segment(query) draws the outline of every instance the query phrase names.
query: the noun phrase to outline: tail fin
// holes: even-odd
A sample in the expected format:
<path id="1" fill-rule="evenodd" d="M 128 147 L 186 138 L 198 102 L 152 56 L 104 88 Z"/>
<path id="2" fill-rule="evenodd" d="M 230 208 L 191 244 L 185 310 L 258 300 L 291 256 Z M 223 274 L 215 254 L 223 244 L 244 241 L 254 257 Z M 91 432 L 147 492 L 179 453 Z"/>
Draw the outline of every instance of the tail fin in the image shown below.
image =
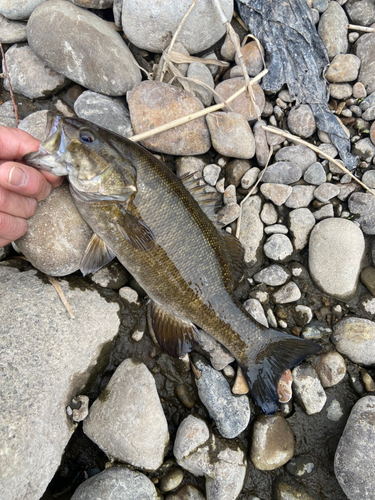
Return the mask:
<path id="1" fill-rule="evenodd" d="M 259 352 L 254 364 L 249 367 L 241 366 L 249 385 L 250 391 L 254 399 L 264 413 L 270 415 L 275 413 L 279 405 L 277 389 L 278 382 L 284 371 L 297 365 L 306 357 L 320 351 L 321 347 L 314 342 L 289 335 L 270 329 L 269 331 L 270 338 L 269 343 L 266 348 Z"/>

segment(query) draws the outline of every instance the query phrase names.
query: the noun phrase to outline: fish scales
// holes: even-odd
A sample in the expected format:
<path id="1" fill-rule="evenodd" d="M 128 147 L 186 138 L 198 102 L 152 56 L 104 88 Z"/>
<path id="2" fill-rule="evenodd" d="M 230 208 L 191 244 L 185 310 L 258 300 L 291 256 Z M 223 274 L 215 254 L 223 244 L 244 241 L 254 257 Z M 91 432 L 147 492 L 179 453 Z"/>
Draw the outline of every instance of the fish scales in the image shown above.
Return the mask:
<path id="1" fill-rule="evenodd" d="M 87 273 L 99 268 L 116 256 L 145 290 L 151 300 L 151 321 L 160 344 L 174 355 L 182 354 L 193 338 L 196 325 L 210 333 L 232 353 L 242 368 L 254 399 L 265 413 L 274 414 L 278 406 L 277 383 L 285 370 L 294 366 L 307 356 L 321 350 L 318 344 L 259 326 L 233 297 L 233 280 L 228 239 L 212 222 L 180 180 L 163 164 L 141 146 L 82 120 L 50 116 L 46 138 L 42 143 L 38 152 L 27 155 L 24 160 L 29 164 L 61 175 L 68 174 L 73 198 L 81 214 L 95 234 L 82 261 L 81 269 Z"/>

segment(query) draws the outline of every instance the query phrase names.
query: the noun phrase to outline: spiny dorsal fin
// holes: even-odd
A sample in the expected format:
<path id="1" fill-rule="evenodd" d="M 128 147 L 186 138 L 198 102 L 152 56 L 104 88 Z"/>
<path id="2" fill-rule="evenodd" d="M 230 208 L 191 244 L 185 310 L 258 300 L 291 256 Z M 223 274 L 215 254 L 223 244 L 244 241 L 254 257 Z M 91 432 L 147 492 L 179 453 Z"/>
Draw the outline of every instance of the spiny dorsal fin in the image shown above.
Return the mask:
<path id="1" fill-rule="evenodd" d="M 119 210 L 120 214 L 117 218 L 110 221 L 117 226 L 117 228 L 125 239 L 135 248 L 146 252 L 155 249 L 155 236 L 149 227 L 135 216 L 119 205 Z"/>
<path id="2" fill-rule="evenodd" d="M 186 188 L 198 203 L 203 211 L 216 226 L 220 228 L 223 226 L 218 220 L 217 214 L 221 207 L 221 197 L 215 188 L 205 183 L 203 177 L 199 176 L 198 172 L 183 174 L 180 179 Z"/>
<path id="3" fill-rule="evenodd" d="M 192 350 L 194 346 L 194 337 L 196 330 L 195 325 L 180 318 L 179 318 L 162 306 L 151 300 L 149 306 L 150 314 L 148 315 L 149 327 L 153 332 L 161 348 L 173 357 L 179 357 L 184 355 Z"/>
<path id="4" fill-rule="evenodd" d="M 244 249 L 242 245 L 238 239 L 233 235 L 222 229 L 221 233 L 223 237 L 228 256 L 228 260 L 232 271 L 233 282 L 234 288 L 237 286 L 243 276 L 245 267 L 244 260 Z"/>
<path id="5" fill-rule="evenodd" d="M 80 269 L 84 277 L 85 276 L 98 270 L 110 262 L 115 258 L 115 254 L 113 252 L 101 238 L 97 235 L 93 234 L 80 263 Z"/>

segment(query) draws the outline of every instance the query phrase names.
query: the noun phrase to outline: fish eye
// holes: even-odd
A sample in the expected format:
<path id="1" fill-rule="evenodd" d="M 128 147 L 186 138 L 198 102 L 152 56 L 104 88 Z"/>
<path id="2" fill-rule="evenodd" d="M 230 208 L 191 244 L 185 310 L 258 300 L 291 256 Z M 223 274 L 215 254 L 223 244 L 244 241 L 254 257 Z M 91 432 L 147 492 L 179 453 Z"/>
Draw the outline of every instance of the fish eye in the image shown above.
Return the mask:
<path id="1" fill-rule="evenodd" d="M 82 143 L 84 143 L 88 144 L 93 143 L 96 139 L 95 135 L 91 132 L 86 130 L 82 130 L 81 132 L 80 130 L 79 138 Z"/>

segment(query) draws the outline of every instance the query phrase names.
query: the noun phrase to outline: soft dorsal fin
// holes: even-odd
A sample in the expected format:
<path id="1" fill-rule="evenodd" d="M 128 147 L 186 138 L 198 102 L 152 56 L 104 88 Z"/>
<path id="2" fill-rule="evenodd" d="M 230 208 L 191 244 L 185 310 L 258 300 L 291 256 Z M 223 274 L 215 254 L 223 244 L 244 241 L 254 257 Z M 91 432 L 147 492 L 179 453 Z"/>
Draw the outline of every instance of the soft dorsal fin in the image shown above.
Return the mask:
<path id="1" fill-rule="evenodd" d="M 196 172 L 181 175 L 180 179 L 186 188 L 198 203 L 203 211 L 216 226 L 220 228 L 223 226 L 218 220 L 217 212 L 221 209 L 221 197 L 215 188 L 206 184 L 201 176 L 197 177 L 198 173 Z"/>
<path id="2" fill-rule="evenodd" d="M 155 236 L 149 227 L 139 219 L 120 205 L 118 205 L 119 210 L 119 214 L 116 219 L 112 219 L 111 222 L 115 225 L 122 235 L 134 248 L 147 252 L 153 250 L 155 247 Z"/>
<path id="3" fill-rule="evenodd" d="M 230 266 L 232 273 L 234 289 L 236 287 L 243 276 L 245 267 L 244 260 L 244 249 L 241 243 L 235 236 L 231 234 L 226 231 L 222 230 L 220 232 L 223 236 L 226 249 Z"/>
<path id="4" fill-rule="evenodd" d="M 194 324 L 179 318 L 162 306 L 151 300 L 148 307 L 149 312 L 148 317 L 149 327 L 153 332 L 161 348 L 173 357 L 179 357 L 184 355 L 192 350 L 194 346 L 194 337 L 197 330 Z"/>
<path id="5" fill-rule="evenodd" d="M 80 263 L 80 269 L 84 277 L 85 276 L 98 270 L 110 262 L 115 258 L 115 254 L 113 252 L 101 238 L 97 235 L 93 234 Z"/>

